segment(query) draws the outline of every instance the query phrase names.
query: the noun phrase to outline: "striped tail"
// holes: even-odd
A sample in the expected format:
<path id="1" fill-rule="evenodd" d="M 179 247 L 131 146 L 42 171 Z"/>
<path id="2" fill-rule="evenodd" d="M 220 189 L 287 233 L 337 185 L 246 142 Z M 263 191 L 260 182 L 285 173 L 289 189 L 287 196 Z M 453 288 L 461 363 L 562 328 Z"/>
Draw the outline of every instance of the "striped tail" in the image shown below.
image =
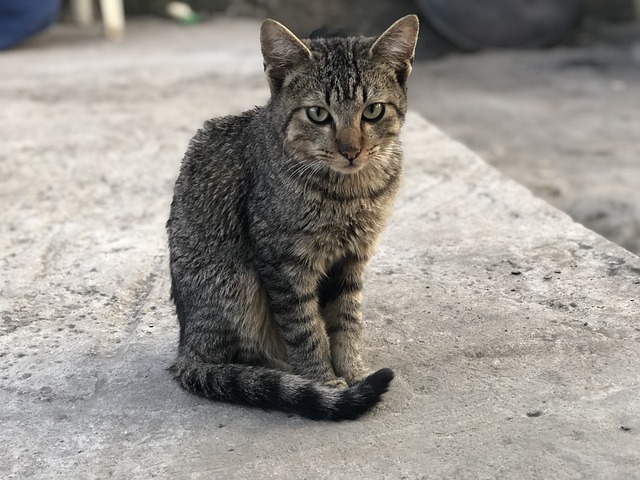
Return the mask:
<path id="1" fill-rule="evenodd" d="M 391 369 L 381 369 L 369 376 L 361 382 L 347 389 L 339 389 L 327 387 L 300 376 L 273 369 L 237 364 L 220 364 L 190 363 L 187 367 L 181 362 L 170 367 L 177 380 L 187 391 L 209 399 L 233 403 L 270 410 L 276 410 L 293 413 L 314 420 L 328 420 L 335 421 L 356 419 L 373 408 L 379 401 L 382 394 L 386 392 L 394 375 Z"/>

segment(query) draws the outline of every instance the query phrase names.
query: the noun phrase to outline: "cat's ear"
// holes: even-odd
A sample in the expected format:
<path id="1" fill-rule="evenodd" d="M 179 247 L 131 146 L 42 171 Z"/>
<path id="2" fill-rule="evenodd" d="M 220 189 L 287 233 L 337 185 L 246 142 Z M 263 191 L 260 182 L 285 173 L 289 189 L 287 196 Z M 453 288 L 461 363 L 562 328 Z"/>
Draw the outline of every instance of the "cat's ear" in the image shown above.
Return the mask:
<path id="1" fill-rule="evenodd" d="M 376 60 L 390 65 L 396 70 L 400 83 L 404 84 L 411 71 L 414 59 L 419 27 L 418 17 L 415 15 L 407 15 L 397 21 L 376 39 L 370 50 L 370 55 Z"/>
<path id="2" fill-rule="evenodd" d="M 264 61 L 264 68 L 269 80 L 272 89 L 279 89 L 287 74 L 298 65 L 303 62 L 312 58 L 312 54 L 308 47 L 297 38 L 293 33 L 280 23 L 271 19 L 267 19 L 262 24 L 260 32 L 260 36 L 261 48 Z"/>

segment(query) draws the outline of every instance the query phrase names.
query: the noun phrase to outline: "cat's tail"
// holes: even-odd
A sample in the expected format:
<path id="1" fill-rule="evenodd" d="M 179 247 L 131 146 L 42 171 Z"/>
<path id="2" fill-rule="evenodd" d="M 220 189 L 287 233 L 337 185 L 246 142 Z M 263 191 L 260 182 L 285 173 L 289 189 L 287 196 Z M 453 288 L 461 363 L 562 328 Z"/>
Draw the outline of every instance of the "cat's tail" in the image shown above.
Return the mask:
<path id="1" fill-rule="evenodd" d="M 377 404 L 382 394 L 386 392 L 394 375 L 391 369 L 382 369 L 372 374 L 356 385 L 345 389 L 332 388 L 314 382 L 300 376 L 278 370 L 238 364 L 219 364 L 191 363 L 186 365 L 179 361 L 171 369 L 179 383 L 189 392 L 211 399 L 266 409 L 290 412 L 310 419 L 338 421 L 347 419 L 354 420 L 367 412 Z"/>

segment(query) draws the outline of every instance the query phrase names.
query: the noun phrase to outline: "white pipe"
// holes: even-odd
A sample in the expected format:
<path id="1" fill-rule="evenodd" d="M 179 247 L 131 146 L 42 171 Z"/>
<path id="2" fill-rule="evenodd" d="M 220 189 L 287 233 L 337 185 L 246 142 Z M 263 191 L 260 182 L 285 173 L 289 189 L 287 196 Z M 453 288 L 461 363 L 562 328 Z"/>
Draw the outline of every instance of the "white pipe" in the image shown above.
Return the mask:
<path id="1" fill-rule="evenodd" d="M 123 0 L 100 0 L 101 10 L 105 33 L 106 37 L 110 40 L 120 40 L 124 37 L 125 29 L 125 21 L 123 4 Z"/>
<path id="2" fill-rule="evenodd" d="M 94 19 L 94 15 L 93 0 L 72 0 L 71 3 L 72 14 L 75 22 L 82 26 L 88 26 L 92 24 Z"/>

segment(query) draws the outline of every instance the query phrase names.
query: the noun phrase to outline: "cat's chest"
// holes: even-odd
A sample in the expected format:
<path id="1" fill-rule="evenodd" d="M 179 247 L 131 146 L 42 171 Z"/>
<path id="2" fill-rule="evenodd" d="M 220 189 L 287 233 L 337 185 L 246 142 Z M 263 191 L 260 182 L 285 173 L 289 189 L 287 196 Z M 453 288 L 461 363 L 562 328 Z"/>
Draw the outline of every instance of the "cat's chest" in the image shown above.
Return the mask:
<path id="1" fill-rule="evenodd" d="M 315 229 L 318 235 L 324 238 L 326 244 L 330 245 L 334 243 L 341 244 L 366 237 L 374 231 L 376 225 L 382 215 L 381 209 L 377 206 L 372 205 L 366 202 L 358 202 L 352 201 L 343 203 L 334 202 L 330 204 L 325 204 L 317 211 L 317 215 L 314 223 Z"/>
<path id="2" fill-rule="evenodd" d="M 370 257 L 377 238 L 383 227 L 388 214 L 389 207 L 383 203 L 363 200 L 359 201 L 325 203 L 313 213 L 313 217 L 297 243 L 297 251 L 314 263 L 320 265 L 328 264 L 348 254 L 352 254 L 361 257 Z"/>

